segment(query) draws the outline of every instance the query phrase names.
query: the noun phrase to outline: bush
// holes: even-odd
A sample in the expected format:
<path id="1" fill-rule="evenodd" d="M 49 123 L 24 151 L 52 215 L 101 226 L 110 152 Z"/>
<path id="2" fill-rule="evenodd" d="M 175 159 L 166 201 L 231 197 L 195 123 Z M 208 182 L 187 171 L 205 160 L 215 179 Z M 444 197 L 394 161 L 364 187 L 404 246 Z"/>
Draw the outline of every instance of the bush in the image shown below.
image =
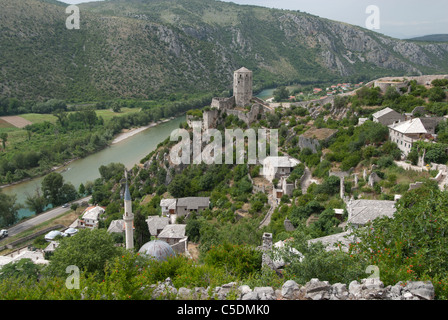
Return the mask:
<path id="1" fill-rule="evenodd" d="M 240 279 L 244 278 L 250 275 L 250 274 L 261 270 L 261 253 L 253 248 L 243 245 L 233 245 L 227 242 L 217 246 L 212 246 L 203 259 L 206 264 L 214 267 L 223 268 L 229 273 Z"/>
<path id="2" fill-rule="evenodd" d="M 386 218 L 376 219 L 366 228 L 356 230 L 355 235 L 360 238 L 359 243 L 353 246 L 352 252 L 367 260 L 368 264 L 378 266 L 381 271 L 380 276 L 385 285 L 392 285 L 399 281 L 431 280 L 432 283 L 446 281 L 446 263 L 448 259 L 446 230 L 448 230 L 448 223 L 445 218 L 448 204 L 448 193 L 440 191 L 436 183 L 428 182 L 418 189 L 408 192 L 398 201 L 397 210 L 393 218 Z M 438 297 L 447 297 L 448 293 L 447 287 L 440 286 L 435 289 Z"/>

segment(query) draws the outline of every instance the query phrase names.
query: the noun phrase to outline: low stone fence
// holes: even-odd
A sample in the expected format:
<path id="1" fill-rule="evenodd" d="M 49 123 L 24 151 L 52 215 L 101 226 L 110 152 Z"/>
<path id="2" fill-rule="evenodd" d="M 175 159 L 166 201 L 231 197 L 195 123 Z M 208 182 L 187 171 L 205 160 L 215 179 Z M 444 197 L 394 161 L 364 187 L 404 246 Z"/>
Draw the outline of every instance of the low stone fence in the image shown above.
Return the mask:
<path id="1" fill-rule="evenodd" d="M 25 237 L 21 238 L 10 243 L 6 244 L 6 248 L 11 249 L 22 243 L 37 237 L 43 234 L 45 234 L 52 230 L 66 228 L 64 225 L 60 225 L 60 224 L 42 230 Z"/>
<path id="2" fill-rule="evenodd" d="M 363 279 L 360 284 L 358 281 L 353 281 L 348 285 L 339 283 L 331 285 L 328 281 L 321 281 L 317 279 L 312 279 L 302 287 L 293 280 L 286 281 L 280 289 L 275 289 L 271 287 L 256 287 L 252 289 L 247 285 L 239 285 L 234 282 L 214 288 L 210 288 L 196 287 L 192 289 L 183 287 L 176 289 L 173 285 L 171 279 L 167 278 L 164 282 L 152 285 L 143 289 L 152 290 L 153 299 L 199 300 L 207 300 L 211 299 L 226 300 L 434 300 L 435 296 L 434 285 L 430 282 L 416 281 L 407 283 L 399 282 L 396 285 L 384 287 L 384 284 L 377 278 Z"/>

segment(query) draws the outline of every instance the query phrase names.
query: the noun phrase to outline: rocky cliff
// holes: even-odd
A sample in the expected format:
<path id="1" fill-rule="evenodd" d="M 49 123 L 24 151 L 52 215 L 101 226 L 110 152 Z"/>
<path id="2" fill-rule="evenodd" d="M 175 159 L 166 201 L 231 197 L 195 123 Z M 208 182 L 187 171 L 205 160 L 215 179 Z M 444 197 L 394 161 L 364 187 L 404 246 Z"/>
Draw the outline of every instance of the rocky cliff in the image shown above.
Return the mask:
<path id="1" fill-rule="evenodd" d="M 210 0 L 115 0 L 95 2 L 80 5 L 80 30 L 68 30 L 64 25 L 69 15 L 65 12 L 67 4 L 48 0 L 0 0 L 0 94 L 4 96 L 32 99 L 60 98 L 78 100 L 92 100 L 115 97 L 151 99 L 173 93 L 214 92 L 230 89 L 229 85 L 234 70 L 244 66 L 254 71 L 255 88 L 296 81 L 304 83 L 340 80 L 355 81 L 370 80 L 382 76 L 448 73 L 448 43 L 428 43 L 397 40 L 362 28 L 295 11 L 271 9 Z"/>

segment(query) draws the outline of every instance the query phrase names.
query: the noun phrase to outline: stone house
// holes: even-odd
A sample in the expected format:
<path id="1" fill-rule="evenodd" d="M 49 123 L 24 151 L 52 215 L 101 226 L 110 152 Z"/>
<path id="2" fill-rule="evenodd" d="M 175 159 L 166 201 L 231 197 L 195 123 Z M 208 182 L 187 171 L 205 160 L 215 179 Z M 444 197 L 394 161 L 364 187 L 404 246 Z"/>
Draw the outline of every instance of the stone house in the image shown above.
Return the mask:
<path id="1" fill-rule="evenodd" d="M 377 112 L 372 115 L 373 118 L 373 122 L 380 123 L 387 126 L 401 122 L 405 121 L 406 119 L 405 115 L 403 115 L 390 108 L 386 108 L 381 110 Z"/>
<path id="2" fill-rule="evenodd" d="M 176 211 L 177 216 L 180 217 L 185 216 L 193 212 L 199 212 L 207 208 L 209 208 L 210 200 L 209 202 L 209 197 L 188 197 L 184 198 L 180 198 L 177 200 Z"/>
<path id="3" fill-rule="evenodd" d="M 347 204 L 347 208 L 348 216 L 347 225 L 356 228 L 361 227 L 367 224 L 368 222 L 380 217 L 393 217 L 396 211 L 395 205 L 395 201 L 377 200 L 350 200 Z"/>
<path id="4" fill-rule="evenodd" d="M 167 224 L 159 234 L 158 239 L 166 242 L 170 245 L 172 246 L 178 243 L 182 240 L 185 240 L 186 236 L 185 233 L 186 225 L 184 224 Z"/>
<path id="5" fill-rule="evenodd" d="M 78 219 L 78 223 L 77 227 L 80 228 L 88 228 L 92 229 L 98 227 L 99 217 L 99 216 L 105 212 L 105 208 L 98 206 L 93 206 L 86 208 L 83 214 L 81 219 Z"/>
<path id="6" fill-rule="evenodd" d="M 110 224 L 107 231 L 110 233 L 124 233 L 125 231 L 125 226 L 124 221 L 123 219 L 120 219 L 116 220 L 112 220 Z"/>
<path id="7" fill-rule="evenodd" d="M 260 161 L 263 166 L 262 170 L 262 174 L 270 183 L 275 179 L 279 179 L 283 176 L 289 176 L 295 166 L 297 166 L 300 162 L 300 161 L 291 157 L 287 156 L 277 157 L 270 156 Z"/>
<path id="8" fill-rule="evenodd" d="M 404 155 L 407 156 L 411 150 L 414 142 L 421 140 L 425 140 L 430 141 L 435 139 L 435 130 L 439 122 L 443 120 L 443 118 L 417 118 L 395 124 L 389 125 L 389 137 L 390 141 L 395 142 Z"/>
<path id="9" fill-rule="evenodd" d="M 170 218 L 166 217 L 153 216 L 149 216 L 146 220 L 150 234 L 157 237 L 170 222 Z"/>
<path id="10" fill-rule="evenodd" d="M 175 199 L 162 199 L 160 202 L 160 206 L 162 211 L 162 215 L 164 216 L 168 216 L 171 214 L 175 214 L 176 212 L 176 208 L 177 200 Z"/>
<path id="11" fill-rule="evenodd" d="M 287 181 L 288 177 L 286 176 L 282 176 L 280 179 L 279 184 L 280 188 L 273 188 L 273 195 L 275 199 L 279 199 L 284 195 L 292 196 L 295 188 L 295 184 L 294 183 L 290 183 Z"/>
<path id="12" fill-rule="evenodd" d="M 160 204 L 162 211 L 162 216 L 169 217 L 170 223 L 175 225 L 177 217 L 183 217 L 188 215 L 193 212 L 199 212 L 209 207 L 210 204 L 209 197 L 185 197 L 187 198 L 171 199 L 161 199 Z"/>

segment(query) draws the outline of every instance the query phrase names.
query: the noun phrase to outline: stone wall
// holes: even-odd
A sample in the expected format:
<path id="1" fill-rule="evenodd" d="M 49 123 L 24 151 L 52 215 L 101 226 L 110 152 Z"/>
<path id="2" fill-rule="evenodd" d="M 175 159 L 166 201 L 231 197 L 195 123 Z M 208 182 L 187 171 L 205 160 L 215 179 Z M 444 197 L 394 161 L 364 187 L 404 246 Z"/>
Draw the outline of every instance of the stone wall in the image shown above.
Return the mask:
<path id="1" fill-rule="evenodd" d="M 218 109 L 210 109 L 212 110 L 204 111 L 203 112 L 203 129 L 205 130 L 213 128 L 216 128 L 219 116 L 219 112 Z M 190 127 L 193 127 L 190 125 L 189 123 Z"/>
<path id="2" fill-rule="evenodd" d="M 217 97 L 213 98 L 211 104 L 211 108 L 215 108 L 219 110 L 228 109 L 232 109 L 235 105 L 235 98 L 233 95 L 232 97 L 226 98 Z"/>
<path id="3" fill-rule="evenodd" d="M 178 289 L 174 287 L 170 278 L 167 278 L 164 282 L 141 289 L 144 290 L 151 290 L 153 299 L 192 300 L 268 300 L 434 300 L 435 296 L 434 286 L 431 282 L 416 281 L 407 283 L 399 282 L 393 286 L 386 286 L 377 278 L 363 279 L 360 283 L 357 281 L 352 281 L 349 285 L 338 283 L 332 285 L 327 281 L 321 281 L 317 279 L 312 279 L 302 286 L 292 280 L 288 280 L 283 284 L 281 288 L 265 287 L 256 287 L 252 288 L 247 285 L 240 285 L 235 282 L 230 283 L 214 288 L 206 288 L 202 287 L 188 288 L 182 287 Z"/>
<path id="4" fill-rule="evenodd" d="M 227 109 L 226 112 L 227 114 L 231 114 L 235 116 L 239 119 L 245 122 L 248 126 L 252 123 L 256 121 L 257 121 L 258 117 L 259 114 L 263 114 L 264 110 L 264 109 L 263 105 L 259 104 L 254 104 L 249 111 L 244 111 L 236 109 Z"/>

